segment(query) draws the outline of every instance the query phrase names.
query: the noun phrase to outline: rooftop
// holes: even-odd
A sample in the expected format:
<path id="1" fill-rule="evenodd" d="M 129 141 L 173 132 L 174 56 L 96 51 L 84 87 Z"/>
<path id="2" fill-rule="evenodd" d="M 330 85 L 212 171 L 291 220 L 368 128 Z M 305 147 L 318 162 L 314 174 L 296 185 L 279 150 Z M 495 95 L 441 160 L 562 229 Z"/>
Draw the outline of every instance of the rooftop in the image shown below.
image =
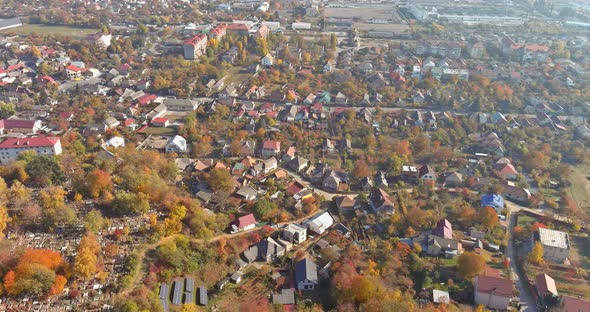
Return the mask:
<path id="1" fill-rule="evenodd" d="M 553 230 L 549 229 L 539 228 L 539 239 L 541 243 L 545 246 L 549 246 L 558 248 L 569 249 L 569 241 L 568 234 L 565 232 Z"/>

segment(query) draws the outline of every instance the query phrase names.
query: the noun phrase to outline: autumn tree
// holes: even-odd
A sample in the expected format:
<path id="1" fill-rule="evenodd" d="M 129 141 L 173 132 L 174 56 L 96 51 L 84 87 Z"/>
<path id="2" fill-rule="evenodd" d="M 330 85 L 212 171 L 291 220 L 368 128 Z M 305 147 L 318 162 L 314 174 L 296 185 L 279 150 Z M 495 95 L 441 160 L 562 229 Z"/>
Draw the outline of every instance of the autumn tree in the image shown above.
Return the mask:
<path id="1" fill-rule="evenodd" d="M 486 263 L 484 258 L 480 255 L 476 253 L 472 252 L 465 252 L 459 256 L 457 266 L 458 272 L 461 277 L 466 279 L 471 278 L 481 273 L 485 269 Z"/>
<path id="2" fill-rule="evenodd" d="M 9 222 L 10 222 L 10 218 L 8 215 L 7 210 L 2 204 L 0 207 L 0 240 L 4 238 L 3 232 L 6 228 Z"/>
<path id="3" fill-rule="evenodd" d="M 215 191 L 230 192 L 234 187 L 232 177 L 229 170 L 221 168 L 214 168 L 210 172 L 206 178 L 206 180 L 209 185 Z"/>
<path id="4" fill-rule="evenodd" d="M 371 175 L 369 166 L 368 165 L 365 160 L 357 160 L 354 165 L 354 169 L 353 174 L 354 177 L 359 180 L 363 178 L 368 177 Z"/>
<path id="5" fill-rule="evenodd" d="M 485 230 L 491 229 L 495 227 L 499 224 L 499 220 L 498 215 L 495 209 L 491 207 L 487 206 L 481 210 L 479 217 L 479 220 Z"/>
<path id="6" fill-rule="evenodd" d="M 7 103 L 3 101 L 0 101 L 0 119 L 5 119 L 9 117 L 14 115 L 16 112 L 16 110 L 14 104 L 10 103 Z"/>
<path id="7" fill-rule="evenodd" d="M 84 222 L 85 227 L 88 232 L 95 233 L 99 231 L 104 226 L 105 222 L 101 212 L 99 210 L 93 209 L 84 217 L 85 224 Z"/>
<path id="8" fill-rule="evenodd" d="M 15 296 L 22 294 L 30 294 L 34 295 L 49 294 L 53 294 L 52 290 L 58 290 L 62 284 L 66 284 L 63 281 L 64 277 L 62 275 L 56 282 L 57 276 L 56 271 L 61 271 L 65 262 L 59 253 L 51 250 L 41 249 L 27 249 L 16 261 L 17 265 L 8 271 L 4 277 L 4 288 L 8 295 Z"/>
<path id="9" fill-rule="evenodd" d="M 97 272 L 97 268 L 98 254 L 100 250 L 100 246 L 96 238 L 93 234 L 88 234 L 81 239 L 79 244 L 77 248 L 77 252 L 76 257 L 74 263 L 74 270 L 77 275 L 82 278 L 85 279 L 91 278 Z"/>
<path id="10" fill-rule="evenodd" d="M 543 252 L 544 254 L 543 246 L 538 240 L 534 245 L 531 251 L 528 256 L 528 260 L 530 263 L 537 264 L 542 264 L 543 262 Z"/>
<path id="11" fill-rule="evenodd" d="M 27 164 L 25 168 L 26 172 L 30 177 L 32 184 L 38 186 L 45 186 L 53 184 L 60 184 L 65 180 L 65 176 L 54 156 L 41 155 L 35 157 L 30 161 Z"/>
<path id="12" fill-rule="evenodd" d="M 85 180 L 88 195 L 94 198 L 98 198 L 98 197 L 106 192 L 112 192 L 113 188 L 113 185 L 110 174 L 107 172 L 99 169 L 95 169 L 88 173 Z"/>

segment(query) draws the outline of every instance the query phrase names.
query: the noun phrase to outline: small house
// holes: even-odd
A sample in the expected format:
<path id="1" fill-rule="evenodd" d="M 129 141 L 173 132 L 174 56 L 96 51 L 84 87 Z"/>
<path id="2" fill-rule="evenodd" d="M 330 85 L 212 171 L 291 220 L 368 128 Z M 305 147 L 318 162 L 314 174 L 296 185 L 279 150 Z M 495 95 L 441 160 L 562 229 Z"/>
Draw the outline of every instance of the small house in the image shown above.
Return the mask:
<path id="1" fill-rule="evenodd" d="M 232 232 L 238 232 L 250 230 L 255 228 L 256 224 L 256 222 L 255 218 L 253 214 L 248 214 L 237 219 L 232 225 Z"/>
<path id="2" fill-rule="evenodd" d="M 332 216 L 326 211 L 326 212 L 321 213 L 311 218 L 308 222 L 308 229 L 318 234 L 322 234 L 329 228 L 334 224 L 334 220 Z"/>
<path id="3" fill-rule="evenodd" d="M 475 278 L 474 292 L 475 296 L 474 300 L 476 305 L 483 305 L 489 309 L 505 310 L 508 308 L 510 301 L 513 296 L 513 284 L 511 280 L 502 278 L 480 275 Z"/>
<path id="4" fill-rule="evenodd" d="M 318 272 L 317 265 L 312 261 L 307 258 L 305 258 L 295 263 L 295 279 L 296 285 L 298 290 L 314 290 L 318 283 Z"/>

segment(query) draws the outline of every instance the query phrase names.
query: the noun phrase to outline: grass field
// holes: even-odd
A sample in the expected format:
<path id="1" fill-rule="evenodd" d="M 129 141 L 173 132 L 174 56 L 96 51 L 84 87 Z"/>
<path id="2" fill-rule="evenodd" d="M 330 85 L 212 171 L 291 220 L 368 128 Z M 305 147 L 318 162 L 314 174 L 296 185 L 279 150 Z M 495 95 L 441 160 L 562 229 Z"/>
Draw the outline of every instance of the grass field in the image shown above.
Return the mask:
<path id="1" fill-rule="evenodd" d="M 518 226 L 525 227 L 525 228 L 529 226 L 533 223 L 537 221 L 536 219 L 527 215 L 523 214 L 519 214 L 518 216 L 517 223 Z"/>
<path id="2" fill-rule="evenodd" d="M 574 200 L 580 208 L 584 209 L 588 213 L 590 213 L 590 180 L 587 178 L 590 177 L 590 166 L 586 165 L 581 165 L 572 168 L 572 173 L 570 179 L 571 186 L 570 189 L 571 195 Z"/>
<path id="3" fill-rule="evenodd" d="M 100 30 L 98 29 L 82 28 L 66 26 L 52 26 L 37 24 L 27 24 L 16 28 L 0 31 L 0 34 L 27 35 L 33 34 L 44 35 L 57 35 L 75 37 L 84 37 L 90 34 L 96 33 Z"/>
<path id="4" fill-rule="evenodd" d="M 144 133 L 150 135 L 148 134 L 157 135 L 165 135 L 163 136 L 170 135 L 175 135 L 176 133 L 176 129 L 171 128 L 149 127 L 145 129 Z"/>

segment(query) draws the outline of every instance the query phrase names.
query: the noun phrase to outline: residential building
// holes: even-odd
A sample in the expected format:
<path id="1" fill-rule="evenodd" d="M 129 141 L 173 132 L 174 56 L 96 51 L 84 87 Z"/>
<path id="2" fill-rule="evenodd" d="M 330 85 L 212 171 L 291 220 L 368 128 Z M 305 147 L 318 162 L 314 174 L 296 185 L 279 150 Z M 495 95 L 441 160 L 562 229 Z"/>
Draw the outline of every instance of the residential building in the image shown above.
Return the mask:
<path id="1" fill-rule="evenodd" d="M 11 133 L 35 134 L 42 128 L 42 123 L 38 120 L 11 119 L 2 119 L 0 122 L 0 135 Z"/>
<path id="2" fill-rule="evenodd" d="M 300 244 L 306 240 L 307 238 L 307 228 L 301 226 L 293 223 L 289 223 L 283 230 L 282 235 L 283 239 L 291 243 L 296 244 Z"/>
<path id="3" fill-rule="evenodd" d="M 537 293 L 540 298 L 544 298 L 549 297 L 556 298 L 558 297 L 558 293 L 555 281 L 552 277 L 544 273 L 536 275 L 536 287 Z"/>
<path id="4" fill-rule="evenodd" d="M 402 169 L 401 173 L 402 179 L 406 180 L 407 181 L 417 181 L 419 177 L 419 173 L 417 168 L 413 166 L 403 166 Z"/>
<path id="5" fill-rule="evenodd" d="M 166 110 L 173 111 L 188 111 L 188 112 L 196 110 L 200 105 L 200 102 L 196 101 L 197 100 L 183 99 L 165 99 L 163 102 L 166 108 Z"/>
<path id="6" fill-rule="evenodd" d="M 504 163 L 502 164 L 497 164 L 496 163 L 495 168 L 499 176 L 504 179 L 508 179 L 513 180 L 517 178 L 518 174 L 518 173 L 515 167 L 510 163 Z"/>
<path id="7" fill-rule="evenodd" d="M 263 142 L 263 144 L 261 152 L 261 157 L 266 158 L 278 155 L 280 152 L 280 148 L 281 144 L 279 141 L 273 140 L 267 140 Z"/>
<path id="8" fill-rule="evenodd" d="M 9 163 L 17 159 L 20 154 L 25 151 L 35 151 L 37 155 L 60 155 L 62 151 L 60 138 L 56 137 L 36 137 L 34 138 L 8 138 L 1 143 L 0 144 L 0 163 Z"/>
<path id="9" fill-rule="evenodd" d="M 272 66 L 274 63 L 274 58 L 272 54 L 271 53 L 267 53 L 261 60 L 261 65 L 264 66 Z"/>
<path id="10" fill-rule="evenodd" d="M 283 246 L 270 237 L 269 237 L 262 240 L 256 244 L 250 247 L 243 252 L 243 256 L 248 263 L 250 263 L 258 260 L 268 262 L 272 261 L 284 255 L 286 250 Z"/>
<path id="11" fill-rule="evenodd" d="M 295 263 L 295 279 L 296 285 L 298 290 L 314 290 L 319 283 L 318 274 L 318 269 L 316 264 L 308 258 L 305 258 Z"/>
<path id="12" fill-rule="evenodd" d="M 590 312 L 590 300 L 584 298 L 562 295 L 557 308 L 557 311 L 562 312 Z"/>
<path id="13" fill-rule="evenodd" d="M 461 173 L 457 172 L 452 172 L 445 175 L 444 186 L 447 187 L 459 187 L 463 185 L 463 176 Z"/>
<path id="14" fill-rule="evenodd" d="M 169 126 L 169 122 L 168 118 L 161 117 L 157 117 L 152 119 L 151 123 L 153 127 L 164 127 L 164 128 Z"/>
<path id="15" fill-rule="evenodd" d="M 485 47 L 483 43 L 478 41 L 472 42 L 474 43 L 469 44 L 467 51 L 471 58 L 478 59 L 482 57 L 484 53 L 485 49 Z"/>
<path id="16" fill-rule="evenodd" d="M 488 308 L 492 309 L 505 310 L 508 308 L 511 299 L 513 295 L 513 285 L 512 281 L 507 279 L 496 277 L 481 275 L 475 277 L 475 283 L 474 290 L 475 296 L 474 300 L 476 305 L 483 305 Z"/>
<path id="17" fill-rule="evenodd" d="M 488 206 L 493 208 L 498 212 L 496 213 L 500 214 L 504 208 L 504 200 L 502 196 L 497 194 L 486 194 L 481 197 L 480 204 L 482 208 L 484 207 L 488 207 Z"/>
<path id="18" fill-rule="evenodd" d="M 340 214 L 349 214 L 353 213 L 355 209 L 359 209 L 361 206 L 360 200 L 359 202 L 354 196 L 350 195 L 346 195 L 344 196 L 338 196 L 333 199 Z"/>
<path id="19" fill-rule="evenodd" d="M 395 205 L 396 197 L 388 194 L 382 188 L 377 188 L 372 190 L 369 196 L 369 205 L 373 212 L 384 215 L 391 215 L 395 213 Z"/>
<path id="20" fill-rule="evenodd" d="M 461 55 L 462 47 L 460 43 L 456 42 L 430 41 L 421 41 L 416 44 L 416 55 L 434 55 L 442 57 L 448 57 L 454 59 L 458 59 Z"/>
<path id="21" fill-rule="evenodd" d="M 240 36 L 248 36 L 250 32 L 250 27 L 248 24 L 242 23 L 235 23 L 227 25 L 226 30 L 227 34 L 232 34 Z"/>
<path id="22" fill-rule="evenodd" d="M 256 224 L 256 222 L 255 218 L 253 214 L 249 214 L 239 218 L 231 224 L 232 232 L 238 232 L 250 230 L 255 228 Z"/>
<path id="23" fill-rule="evenodd" d="M 65 68 L 65 74 L 68 80 L 74 80 L 82 77 L 82 69 L 74 65 L 70 65 Z"/>
<path id="24" fill-rule="evenodd" d="M 447 219 L 440 219 L 437 223 L 436 227 L 433 231 L 433 235 L 444 238 L 448 239 L 452 239 L 453 238 L 453 234 L 452 225 Z"/>
<path id="25" fill-rule="evenodd" d="M 311 218 L 308 222 L 308 229 L 318 234 L 322 234 L 329 228 L 334 224 L 334 220 L 330 214 L 326 211 L 326 212 L 321 213 Z"/>
<path id="26" fill-rule="evenodd" d="M 427 182 L 436 183 L 437 177 L 436 173 L 432 167 L 428 165 L 423 165 L 419 170 L 418 175 L 419 179 L 423 182 Z"/>
<path id="27" fill-rule="evenodd" d="M 539 228 L 535 238 L 542 244 L 543 248 L 543 260 L 558 263 L 562 263 L 569 257 L 570 245 L 569 237 L 568 233 L 560 231 L 542 228 Z"/>
<path id="28" fill-rule="evenodd" d="M 506 181 L 503 185 L 503 193 L 504 197 L 513 201 L 526 205 L 528 205 L 532 196 L 529 190 L 523 187 L 518 187 L 515 183 L 510 181 Z"/>
<path id="29" fill-rule="evenodd" d="M 186 153 L 187 151 L 187 144 L 186 139 L 178 135 L 176 135 L 167 143 L 165 147 L 165 151 L 168 153 L 172 152 L 179 153 Z"/>
<path id="30" fill-rule="evenodd" d="M 207 36 L 201 34 L 193 37 L 185 41 L 182 46 L 185 59 L 190 60 L 194 60 L 198 59 L 201 55 L 205 54 L 207 46 L 208 41 L 207 40 Z"/>
<path id="31" fill-rule="evenodd" d="M 266 39 L 268 36 L 270 30 L 267 26 L 263 25 L 258 28 L 258 29 L 253 35 L 254 38 L 259 39 Z"/>
<path id="32" fill-rule="evenodd" d="M 221 40 L 226 34 L 227 29 L 227 25 L 223 23 L 221 23 L 211 30 L 208 35 L 210 39 L 214 39 Z"/>
<path id="33" fill-rule="evenodd" d="M 461 254 L 463 250 L 462 244 L 458 241 L 454 239 L 450 239 L 432 235 L 426 235 L 421 239 L 420 243 L 422 246 L 425 253 L 430 256 L 442 256 L 446 258 L 451 258 L 457 256 Z"/>

